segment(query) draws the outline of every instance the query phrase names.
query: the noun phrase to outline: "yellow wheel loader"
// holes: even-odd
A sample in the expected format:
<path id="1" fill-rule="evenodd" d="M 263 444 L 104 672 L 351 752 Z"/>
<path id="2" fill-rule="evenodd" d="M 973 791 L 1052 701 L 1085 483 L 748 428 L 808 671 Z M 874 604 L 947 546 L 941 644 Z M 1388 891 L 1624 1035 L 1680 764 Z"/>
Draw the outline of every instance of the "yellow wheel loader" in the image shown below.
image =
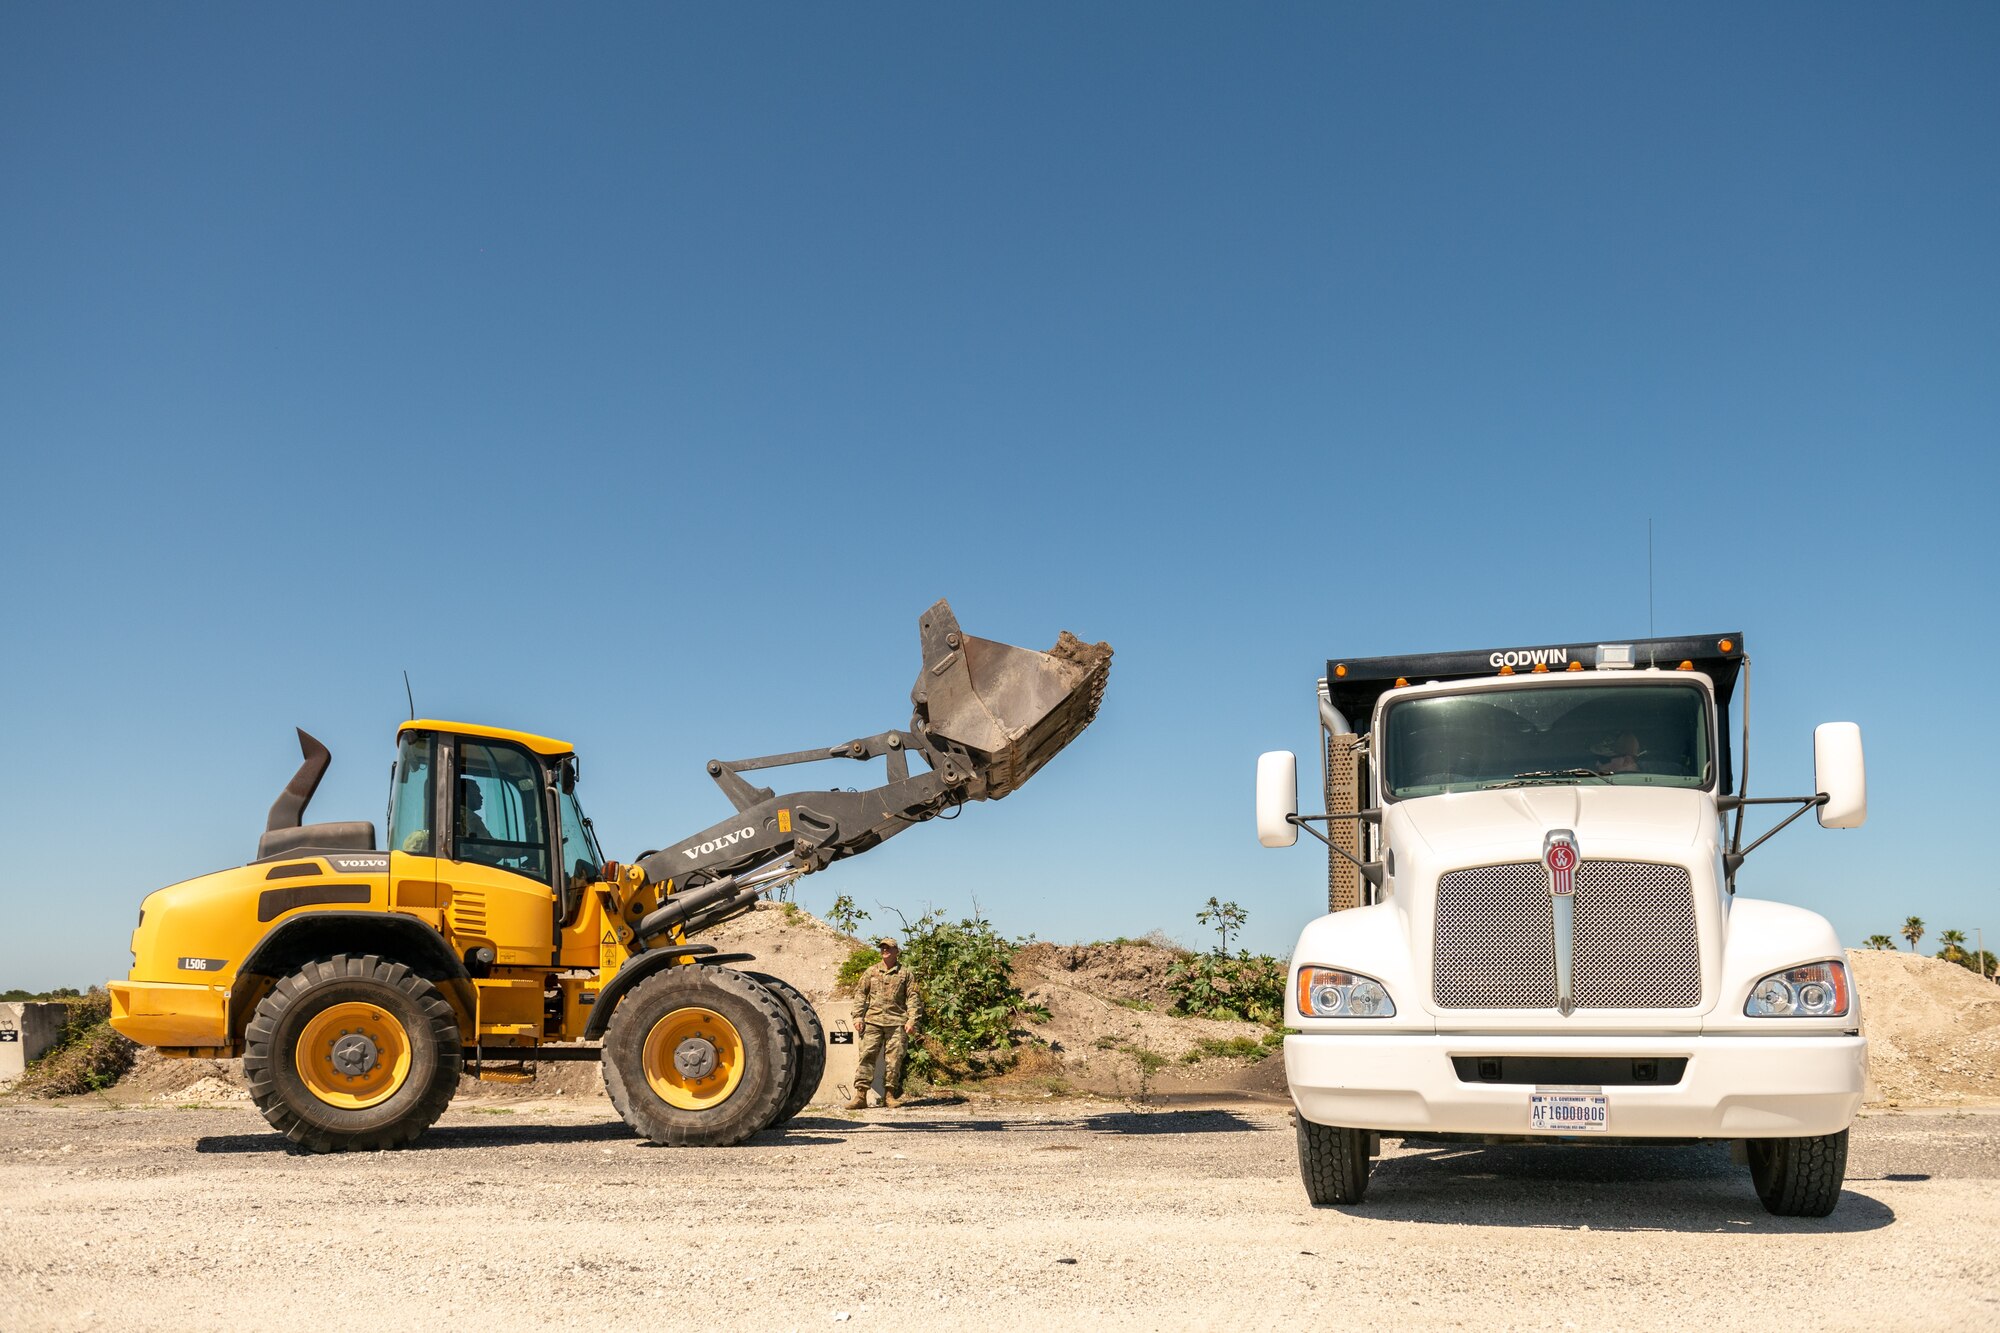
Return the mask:
<path id="1" fill-rule="evenodd" d="M 304 812 L 331 759 L 325 747 L 300 730 L 303 765 L 272 807 L 254 862 L 152 892 L 141 908 L 129 979 L 109 983 L 114 1028 L 173 1057 L 241 1058 L 253 1100 L 272 1125 L 307 1151 L 392 1148 L 412 1142 L 444 1111 L 462 1074 L 524 1082 L 536 1061 L 599 1058 L 617 1111 L 639 1134 L 666 1145 L 732 1145 L 799 1112 L 825 1068 L 825 1032 L 803 993 L 695 937 L 752 907 L 760 896 L 968 802 L 1005 798 L 1090 724 L 1103 693 L 1112 650 L 1064 634 L 1048 654 L 963 635 L 944 600 L 919 617 L 923 655 L 909 727 L 822 748 L 706 765 L 735 813 L 701 832 L 623 864 L 606 860 L 576 797 L 578 757 L 564 741 L 488 726 L 415 719 L 400 726 L 383 847 L 371 822 L 303 824 Z M 743 776 L 759 769 L 837 758 L 886 761 L 887 783 L 870 789 L 774 793 Z"/>

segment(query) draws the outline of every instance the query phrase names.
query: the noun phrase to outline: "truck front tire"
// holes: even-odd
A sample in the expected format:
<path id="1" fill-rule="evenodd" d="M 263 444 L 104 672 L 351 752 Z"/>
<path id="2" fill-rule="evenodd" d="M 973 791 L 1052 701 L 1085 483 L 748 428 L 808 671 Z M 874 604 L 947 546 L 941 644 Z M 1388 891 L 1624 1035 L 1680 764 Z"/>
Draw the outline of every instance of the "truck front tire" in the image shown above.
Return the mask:
<path id="1" fill-rule="evenodd" d="M 662 1146 L 729 1146 L 740 1144 L 775 1120 L 796 1080 L 797 1045 L 784 1003 L 758 982 L 728 969 L 683 964 L 653 974 L 624 996 L 608 1024 L 603 1045 L 603 1071 L 607 1090 L 622 1118 L 638 1133 Z"/>
<path id="2" fill-rule="evenodd" d="M 1295 1113 L 1299 1164 L 1307 1196 L 1314 1206 L 1347 1205 L 1361 1202 L 1366 1193 L 1370 1172 L 1370 1134 L 1368 1130 L 1319 1125 Z"/>
<path id="3" fill-rule="evenodd" d="M 456 1015 L 436 988 L 408 967 L 373 955 L 339 955 L 310 963 L 279 981 L 257 1008 L 245 1031 L 244 1073 L 253 1101 L 269 1123 L 301 1148 L 313 1152 L 392 1149 L 408 1145 L 436 1121 L 451 1100 L 463 1064 Z"/>
<path id="4" fill-rule="evenodd" d="M 1777 1216 L 1826 1217 L 1835 1209 L 1842 1191 L 1849 1140 L 1847 1129 L 1831 1135 L 1808 1137 L 1748 1140 L 1746 1145 L 1753 1182 L 1766 1210 Z"/>

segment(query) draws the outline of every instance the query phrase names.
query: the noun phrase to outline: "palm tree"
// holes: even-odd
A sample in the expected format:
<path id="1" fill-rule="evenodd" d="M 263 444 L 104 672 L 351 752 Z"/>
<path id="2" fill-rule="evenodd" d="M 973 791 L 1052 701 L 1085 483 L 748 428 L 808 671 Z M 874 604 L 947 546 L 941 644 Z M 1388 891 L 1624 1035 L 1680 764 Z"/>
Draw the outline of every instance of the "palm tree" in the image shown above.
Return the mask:
<path id="1" fill-rule="evenodd" d="M 1873 950 L 1890 950 L 1894 948 L 1893 938 L 1885 934 L 1876 934 L 1868 937 L 1864 942 L 1864 947 Z"/>
<path id="2" fill-rule="evenodd" d="M 1942 947 L 1936 957 L 1951 962 L 1960 962 L 1965 956 L 1964 946 L 1966 937 L 1961 930 L 1943 930 L 1938 938 Z"/>
<path id="3" fill-rule="evenodd" d="M 1916 916 L 1909 916 L 1899 933 L 1910 943 L 1913 952 L 1925 932 L 1925 924 L 1921 918 Z"/>

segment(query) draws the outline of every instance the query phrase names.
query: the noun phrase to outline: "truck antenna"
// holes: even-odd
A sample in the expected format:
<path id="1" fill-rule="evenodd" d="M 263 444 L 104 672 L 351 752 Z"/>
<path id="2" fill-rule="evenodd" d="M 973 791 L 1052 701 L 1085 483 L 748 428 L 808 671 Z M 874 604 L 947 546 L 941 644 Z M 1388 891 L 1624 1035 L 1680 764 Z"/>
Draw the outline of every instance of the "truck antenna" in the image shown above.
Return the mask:
<path id="1" fill-rule="evenodd" d="M 408 702 L 411 722 L 416 720 L 416 711 L 414 707 L 413 694 L 406 668 L 402 673 L 406 691 L 406 698 Z"/>

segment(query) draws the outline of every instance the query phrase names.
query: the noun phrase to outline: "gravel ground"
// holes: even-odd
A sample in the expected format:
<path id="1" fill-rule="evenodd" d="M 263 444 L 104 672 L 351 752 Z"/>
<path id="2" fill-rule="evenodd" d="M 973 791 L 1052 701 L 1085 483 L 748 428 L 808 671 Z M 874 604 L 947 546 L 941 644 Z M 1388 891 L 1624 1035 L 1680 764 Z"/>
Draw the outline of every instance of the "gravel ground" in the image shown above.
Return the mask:
<path id="1" fill-rule="evenodd" d="M 290 1154 L 250 1108 L 139 1109 L 85 1101 L 0 1106 L 0 1221 L 9 1243 L 0 1271 L 0 1326 L 8 1329 L 633 1328 L 1279 1327 L 1306 1315 L 1362 1328 L 1969 1327 L 2000 1316 L 2000 1113 L 1876 1114 L 1859 1121 L 1845 1199 L 1826 1221 L 1770 1219 L 1723 1148 L 1388 1150 L 1363 1207 L 1313 1211 L 1302 1198 L 1286 1110 L 1258 1104 L 1142 1109 L 1109 1102 L 923 1104 L 851 1118 L 812 1107 L 786 1132 L 734 1150 L 660 1150 L 635 1141 L 600 1102 L 570 1101 L 455 1107 L 415 1150 L 315 1158 Z"/>

